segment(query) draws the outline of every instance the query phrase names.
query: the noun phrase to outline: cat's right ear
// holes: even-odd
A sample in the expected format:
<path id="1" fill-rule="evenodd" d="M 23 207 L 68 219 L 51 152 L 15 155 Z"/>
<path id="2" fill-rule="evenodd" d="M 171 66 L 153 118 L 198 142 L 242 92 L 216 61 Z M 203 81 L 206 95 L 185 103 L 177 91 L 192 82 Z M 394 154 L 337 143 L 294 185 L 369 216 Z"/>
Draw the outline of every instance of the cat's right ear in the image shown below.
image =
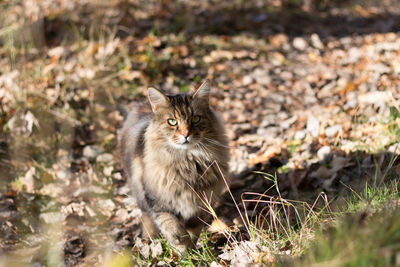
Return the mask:
<path id="1" fill-rule="evenodd" d="M 210 82 L 207 78 L 194 93 L 193 96 L 194 99 L 198 99 L 208 104 L 210 92 L 211 84 L 210 86 Z"/>
<path id="2" fill-rule="evenodd" d="M 168 101 L 166 95 L 159 90 L 151 87 L 149 88 L 148 89 L 148 96 L 151 107 L 154 113 L 160 106 L 164 106 L 168 104 Z"/>

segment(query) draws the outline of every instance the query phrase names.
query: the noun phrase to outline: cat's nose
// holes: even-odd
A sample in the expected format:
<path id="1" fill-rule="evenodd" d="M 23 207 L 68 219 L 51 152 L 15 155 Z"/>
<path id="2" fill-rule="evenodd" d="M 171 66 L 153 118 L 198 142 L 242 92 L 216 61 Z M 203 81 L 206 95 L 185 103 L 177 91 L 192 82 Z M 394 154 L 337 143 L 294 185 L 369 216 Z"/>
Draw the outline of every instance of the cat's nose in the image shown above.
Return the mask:
<path id="1" fill-rule="evenodd" d="M 187 130 L 183 130 L 181 133 L 183 137 L 185 137 L 187 139 L 189 135 L 189 131 Z"/>

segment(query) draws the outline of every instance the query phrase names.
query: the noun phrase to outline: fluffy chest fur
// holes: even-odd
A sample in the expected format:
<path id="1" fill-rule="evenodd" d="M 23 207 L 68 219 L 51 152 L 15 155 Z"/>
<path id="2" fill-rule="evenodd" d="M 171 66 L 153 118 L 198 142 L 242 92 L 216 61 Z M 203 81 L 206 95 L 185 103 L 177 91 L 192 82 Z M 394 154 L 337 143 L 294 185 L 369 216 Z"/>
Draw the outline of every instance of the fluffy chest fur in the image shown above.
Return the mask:
<path id="1" fill-rule="evenodd" d="M 152 137 L 152 132 L 150 129 L 145 136 L 144 163 L 144 187 L 157 206 L 161 206 L 170 211 L 187 219 L 196 215 L 200 212 L 202 205 L 201 198 L 205 192 L 207 197 L 211 197 L 211 191 L 217 193 L 220 189 L 222 178 L 213 162 L 223 155 L 214 154 L 210 151 L 196 147 L 185 150 L 176 150 L 162 144 Z"/>

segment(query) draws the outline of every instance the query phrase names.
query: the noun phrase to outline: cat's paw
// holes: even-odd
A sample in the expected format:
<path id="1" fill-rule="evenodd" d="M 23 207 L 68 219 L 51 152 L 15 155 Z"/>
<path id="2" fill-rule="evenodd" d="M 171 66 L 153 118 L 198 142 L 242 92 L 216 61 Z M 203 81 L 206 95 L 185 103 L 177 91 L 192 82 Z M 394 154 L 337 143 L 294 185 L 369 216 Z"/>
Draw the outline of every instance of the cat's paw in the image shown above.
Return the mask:
<path id="1" fill-rule="evenodd" d="M 190 238 L 189 235 L 184 235 L 186 236 L 180 237 L 178 242 L 175 242 L 175 245 L 173 245 L 174 249 L 178 252 L 183 254 L 187 254 L 188 251 L 196 248 L 195 245 Z"/>
<path id="2" fill-rule="evenodd" d="M 191 242 L 188 244 L 179 244 L 174 246 L 174 249 L 181 254 L 185 255 L 189 252 L 188 251 L 195 249 L 195 247 L 193 243 Z"/>

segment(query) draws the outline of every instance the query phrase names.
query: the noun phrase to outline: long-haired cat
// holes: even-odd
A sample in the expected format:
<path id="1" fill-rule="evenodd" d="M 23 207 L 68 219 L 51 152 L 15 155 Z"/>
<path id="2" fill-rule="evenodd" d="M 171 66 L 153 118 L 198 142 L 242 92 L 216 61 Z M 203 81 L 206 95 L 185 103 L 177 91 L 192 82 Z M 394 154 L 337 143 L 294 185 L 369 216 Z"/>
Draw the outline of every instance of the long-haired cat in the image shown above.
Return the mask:
<path id="1" fill-rule="evenodd" d="M 229 151 L 222 121 L 209 106 L 210 82 L 206 81 L 193 93 L 167 95 L 156 89 L 148 88 L 148 96 L 152 111 L 150 114 L 141 114 L 136 109 L 130 112 L 121 132 L 119 144 L 124 171 L 128 178 L 133 193 L 142 212 L 143 232 L 148 236 L 153 237 L 161 233 L 166 240 L 182 252 L 187 248 L 193 248 L 199 231 L 199 219 L 203 220 L 206 215 L 201 197 L 206 196 L 214 202 L 221 192 L 224 185 L 222 174 L 226 174 L 228 169 Z"/>

